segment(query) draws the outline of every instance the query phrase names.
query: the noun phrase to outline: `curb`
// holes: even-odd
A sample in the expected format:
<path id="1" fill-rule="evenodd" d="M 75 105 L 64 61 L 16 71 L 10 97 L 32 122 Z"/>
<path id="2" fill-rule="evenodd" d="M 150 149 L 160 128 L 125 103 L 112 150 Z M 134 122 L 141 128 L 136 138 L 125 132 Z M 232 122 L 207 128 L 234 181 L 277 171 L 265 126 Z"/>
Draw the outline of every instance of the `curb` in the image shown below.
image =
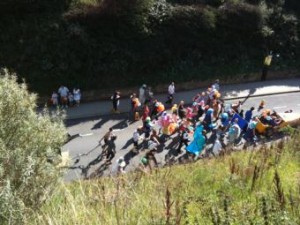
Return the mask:
<path id="1" fill-rule="evenodd" d="M 266 96 L 279 95 L 283 94 L 296 93 L 300 92 L 300 90 L 296 90 L 294 91 L 290 91 L 280 92 L 268 93 L 262 94 L 252 95 L 242 96 L 236 97 L 232 97 L 224 98 L 225 101 L 228 100 L 226 101 L 230 100 L 234 100 L 244 98 L 260 97 Z"/>
<path id="2" fill-rule="evenodd" d="M 300 90 L 296 90 L 294 91 L 277 92 L 271 93 L 260 94 L 254 95 L 240 96 L 236 97 L 232 97 L 224 98 L 224 101 L 236 100 L 239 99 L 248 98 L 259 97 L 277 95 L 295 93 L 299 93 L 300 91 Z M 113 115 L 123 115 L 127 113 L 129 113 L 129 111 L 125 111 L 127 112 L 122 112 L 119 114 L 111 114 L 110 112 L 98 113 L 92 113 L 80 116 L 80 115 L 69 118 L 68 119 L 68 114 L 66 117 L 66 121 L 69 121 L 81 119 L 85 119 L 102 116 Z M 186 104 L 190 104 L 193 102 L 189 102 Z"/>

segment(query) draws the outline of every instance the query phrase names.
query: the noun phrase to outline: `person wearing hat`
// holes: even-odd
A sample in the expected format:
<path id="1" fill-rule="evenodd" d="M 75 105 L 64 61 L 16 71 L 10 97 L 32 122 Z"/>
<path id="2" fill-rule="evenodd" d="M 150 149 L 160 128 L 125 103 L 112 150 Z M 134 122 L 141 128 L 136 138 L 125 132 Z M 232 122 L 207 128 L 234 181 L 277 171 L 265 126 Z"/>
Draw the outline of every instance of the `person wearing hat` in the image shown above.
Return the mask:
<path id="1" fill-rule="evenodd" d="M 153 162 L 155 167 L 159 166 L 158 165 L 158 163 L 154 154 L 155 154 L 155 150 L 151 150 L 149 151 L 142 157 L 140 161 L 140 165 L 141 169 L 145 172 L 149 172 L 146 170 L 148 170 L 152 171 L 150 170 L 152 169 L 151 162 Z"/>
<path id="2" fill-rule="evenodd" d="M 144 127 L 145 138 L 149 138 L 151 131 L 153 127 L 153 124 L 151 122 L 151 118 L 149 117 L 147 117 L 145 121 L 144 125 L 143 129 Z"/>
<path id="3" fill-rule="evenodd" d="M 237 140 L 238 140 L 241 133 L 241 129 L 238 124 L 238 118 L 236 118 L 231 124 L 229 128 L 228 135 L 228 143 L 229 145 L 233 145 L 236 144 Z"/>
<path id="4" fill-rule="evenodd" d="M 117 172 L 123 174 L 121 173 L 126 173 L 125 168 L 127 164 L 126 163 L 123 157 L 121 157 L 117 160 L 117 163 L 118 167 Z"/>

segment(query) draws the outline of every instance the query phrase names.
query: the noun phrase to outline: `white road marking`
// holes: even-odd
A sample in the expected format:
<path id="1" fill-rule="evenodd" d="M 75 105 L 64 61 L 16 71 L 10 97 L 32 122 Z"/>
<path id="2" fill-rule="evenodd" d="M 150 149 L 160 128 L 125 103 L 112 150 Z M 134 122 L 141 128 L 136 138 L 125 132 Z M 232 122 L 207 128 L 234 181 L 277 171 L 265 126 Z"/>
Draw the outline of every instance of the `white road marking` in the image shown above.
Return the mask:
<path id="1" fill-rule="evenodd" d="M 287 106 L 280 106 L 276 107 L 273 107 L 273 109 L 278 109 L 287 108 Z"/>
<path id="2" fill-rule="evenodd" d="M 93 135 L 93 133 L 88 133 L 84 134 L 79 134 L 80 137 L 84 137 Z"/>

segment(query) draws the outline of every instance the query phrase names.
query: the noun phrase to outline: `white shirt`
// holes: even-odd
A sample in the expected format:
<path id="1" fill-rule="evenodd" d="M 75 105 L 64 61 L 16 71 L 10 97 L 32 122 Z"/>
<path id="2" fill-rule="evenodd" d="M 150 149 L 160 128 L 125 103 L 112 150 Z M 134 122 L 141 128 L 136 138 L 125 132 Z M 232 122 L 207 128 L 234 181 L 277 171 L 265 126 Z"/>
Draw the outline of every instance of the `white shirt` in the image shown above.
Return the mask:
<path id="1" fill-rule="evenodd" d="M 171 84 L 170 84 L 168 88 L 168 92 L 171 96 L 172 95 L 175 93 L 175 85 Z"/>
<path id="2" fill-rule="evenodd" d="M 220 88 L 219 83 L 215 83 L 213 84 L 216 90 L 219 91 Z"/>
<path id="3" fill-rule="evenodd" d="M 133 141 L 137 142 L 139 139 L 139 133 L 138 132 L 134 132 L 133 135 Z"/>
<path id="4" fill-rule="evenodd" d="M 74 100 L 78 101 L 82 98 L 81 97 L 80 89 L 74 89 L 73 92 L 74 96 Z"/>
<path id="5" fill-rule="evenodd" d="M 69 90 L 67 87 L 63 86 L 58 89 L 58 93 L 59 93 L 61 97 L 67 97 Z"/>

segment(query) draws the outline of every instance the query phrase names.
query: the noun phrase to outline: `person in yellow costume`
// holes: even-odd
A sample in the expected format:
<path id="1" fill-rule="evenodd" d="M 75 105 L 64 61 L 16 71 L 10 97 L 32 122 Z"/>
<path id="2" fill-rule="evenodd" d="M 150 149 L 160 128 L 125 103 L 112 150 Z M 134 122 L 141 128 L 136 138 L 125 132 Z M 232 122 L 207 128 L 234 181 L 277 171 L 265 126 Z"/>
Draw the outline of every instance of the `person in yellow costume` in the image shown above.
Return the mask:
<path id="1" fill-rule="evenodd" d="M 267 76 L 268 71 L 271 65 L 272 59 L 272 53 L 271 51 L 269 55 L 265 57 L 263 67 L 261 78 L 261 81 L 265 81 Z"/>

